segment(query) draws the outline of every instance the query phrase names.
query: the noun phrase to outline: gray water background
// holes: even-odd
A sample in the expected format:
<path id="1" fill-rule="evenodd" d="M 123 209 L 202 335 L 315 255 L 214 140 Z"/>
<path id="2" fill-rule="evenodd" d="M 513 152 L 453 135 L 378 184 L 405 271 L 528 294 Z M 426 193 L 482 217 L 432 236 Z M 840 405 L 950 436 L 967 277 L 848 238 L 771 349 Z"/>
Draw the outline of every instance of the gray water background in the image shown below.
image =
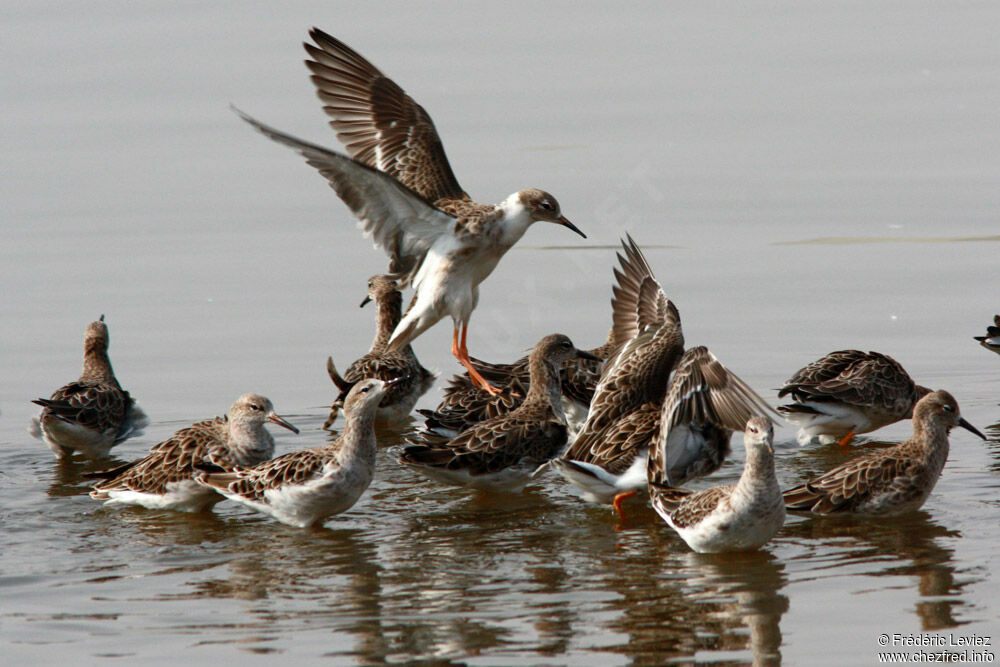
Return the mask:
<path id="1" fill-rule="evenodd" d="M 600 3 L 239 3 L 97 3 L 8 2 L 0 14 L 3 208 L 0 278 L 0 642 L 5 660 L 93 663 L 111 655 L 150 661 L 245 662 L 260 654 L 307 661 L 370 662 L 433 658 L 478 664 L 614 664 L 674 660 L 717 663 L 874 664 L 880 633 L 999 634 L 997 537 L 1000 460 L 1000 360 L 971 341 L 1000 310 L 1000 72 L 999 9 L 990 3 L 651 3 L 613 10 Z M 145 434 L 113 451 L 127 461 L 192 421 L 220 414 L 244 391 L 263 392 L 304 434 L 276 433 L 279 452 L 322 443 L 325 408 L 335 394 L 323 367 L 329 353 L 343 366 L 368 349 L 372 312 L 358 309 L 366 278 L 386 266 L 334 194 L 297 156 L 252 132 L 229 109 L 230 102 L 276 127 L 336 148 L 308 79 L 300 43 L 314 24 L 349 42 L 414 96 L 432 114 L 463 187 L 484 202 L 532 185 L 554 193 L 587 242 L 556 226 L 536 225 L 486 282 L 469 334 L 472 354 L 497 361 L 514 359 L 545 334 L 561 330 L 585 348 L 602 342 L 610 321 L 611 272 L 619 237 L 632 233 L 682 315 L 688 344 L 702 344 L 767 397 L 798 367 L 836 348 L 874 349 L 895 356 L 920 383 L 954 392 L 967 418 L 994 438 L 985 444 L 958 430 L 942 480 L 921 513 L 891 521 L 791 521 L 761 554 L 708 558 L 694 555 L 647 509 L 619 527 L 606 509 L 585 505 L 551 476 L 520 498 L 482 498 L 426 482 L 381 453 L 377 480 L 361 502 L 322 531 L 296 531 L 224 503 L 210 517 L 103 508 L 87 497 L 82 465 L 61 466 L 25 431 L 37 398 L 77 376 L 85 324 L 105 313 L 118 377 L 153 418 Z M 832 448 L 799 449 L 789 426 L 778 429 L 779 477 L 788 485 L 850 456 Z M 448 353 L 451 328 L 443 322 L 415 344 L 422 361 L 447 376 L 458 368 Z M 705 484 L 735 480 L 744 456 L 737 436 L 731 461 Z M 899 442 L 911 432 L 907 421 L 878 432 L 878 442 Z M 420 405 L 434 405 L 441 381 Z"/>

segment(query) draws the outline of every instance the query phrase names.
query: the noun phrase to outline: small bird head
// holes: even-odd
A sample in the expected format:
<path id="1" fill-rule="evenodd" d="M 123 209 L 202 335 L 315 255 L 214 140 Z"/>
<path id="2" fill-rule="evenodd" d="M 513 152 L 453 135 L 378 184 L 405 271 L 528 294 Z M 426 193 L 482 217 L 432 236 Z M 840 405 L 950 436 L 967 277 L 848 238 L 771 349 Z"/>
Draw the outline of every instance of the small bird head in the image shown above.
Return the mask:
<path id="1" fill-rule="evenodd" d="M 104 321 L 104 315 L 102 314 L 99 320 L 90 323 L 87 327 L 85 334 L 85 350 L 88 351 L 98 349 L 107 351 L 109 344 L 109 332 L 107 326 Z"/>
<path id="2" fill-rule="evenodd" d="M 363 307 L 373 300 L 377 302 L 381 299 L 399 293 L 398 284 L 392 277 L 386 275 L 378 274 L 373 276 L 368 280 L 367 287 L 368 291 L 367 295 L 360 305 Z"/>
<path id="3" fill-rule="evenodd" d="M 762 416 L 753 416 L 747 422 L 744 434 L 744 442 L 748 452 L 754 449 L 764 449 L 769 453 L 773 454 L 774 425 L 770 419 Z"/>
<path id="4" fill-rule="evenodd" d="M 241 396 L 231 407 L 229 413 L 229 420 L 247 426 L 259 426 L 267 422 L 271 422 L 288 429 L 297 434 L 300 430 L 275 413 L 271 401 L 262 395 L 252 393 L 248 393 Z"/>
<path id="5" fill-rule="evenodd" d="M 589 359 L 598 359 L 591 354 L 577 349 L 570 339 L 565 335 L 556 333 L 546 336 L 536 345 L 531 354 L 533 358 L 542 359 L 554 369 L 559 369 L 563 362 L 574 357 L 579 357 Z"/>
<path id="6" fill-rule="evenodd" d="M 527 189 L 518 193 L 520 201 L 534 221 L 544 221 L 559 224 L 568 228 L 585 238 L 585 234 L 561 214 L 561 210 L 558 202 L 551 194 L 537 189 Z"/>
<path id="7" fill-rule="evenodd" d="M 986 436 L 968 422 L 961 416 L 956 399 L 948 392 L 944 390 L 938 390 L 930 393 L 923 397 L 916 405 L 913 412 L 913 421 L 922 424 L 933 422 L 943 425 L 948 432 L 956 425 L 965 429 L 986 440 Z"/>
<path id="8" fill-rule="evenodd" d="M 349 392 L 344 403 L 345 417 L 360 416 L 374 413 L 388 388 L 398 380 L 391 380 L 387 382 L 373 378 L 367 378 L 356 383 Z"/>

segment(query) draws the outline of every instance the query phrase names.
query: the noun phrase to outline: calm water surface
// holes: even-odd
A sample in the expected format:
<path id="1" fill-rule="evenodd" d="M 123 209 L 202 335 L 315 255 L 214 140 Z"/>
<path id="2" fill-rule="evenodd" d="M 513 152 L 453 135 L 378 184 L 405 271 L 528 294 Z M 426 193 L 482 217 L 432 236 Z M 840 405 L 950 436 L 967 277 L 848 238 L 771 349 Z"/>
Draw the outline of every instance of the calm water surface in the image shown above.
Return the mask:
<path id="1" fill-rule="evenodd" d="M 229 9 L 174 4 L 11 2 L 0 17 L 4 56 L 0 364 L 0 640 L 5 662 L 103 662 L 102 658 L 230 663 L 264 657 L 363 663 L 424 658 L 477 664 L 677 662 L 875 664 L 880 633 L 980 635 L 1000 635 L 997 526 L 1000 521 L 1000 360 L 972 342 L 1000 307 L 1000 77 L 999 9 L 986 3 L 840 3 L 825 9 L 783 1 L 752 8 L 655 5 L 608 14 L 599 4 L 489 5 L 248 2 Z M 298 135 L 336 146 L 308 82 L 300 44 L 313 24 L 347 40 L 407 89 L 433 115 L 463 186 L 484 202 L 532 185 L 554 192 L 587 241 L 551 225 L 536 225 L 484 285 L 469 339 L 474 355 L 511 360 L 547 333 L 563 331 L 583 348 L 599 345 L 607 331 L 613 250 L 626 230 L 634 234 L 682 315 L 688 344 L 703 344 L 767 397 L 800 365 L 837 348 L 875 349 L 895 356 L 922 383 L 954 392 L 967 419 L 992 436 L 987 444 L 956 430 L 947 469 L 923 511 L 892 521 L 797 519 L 760 553 L 709 557 L 692 554 L 649 509 L 638 506 L 625 523 L 577 499 L 552 476 L 516 497 L 479 496 L 435 485 L 396 465 L 387 451 L 400 437 L 385 433 L 375 483 L 355 509 L 315 531 L 293 530 L 225 503 L 205 517 L 103 507 L 86 496 L 85 463 L 61 465 L 24 430 L 35 409 L 30 403 L 78 374 L 84 326 L 105 313 L 117 375 L 153 418 L 145 435 L 115 448 L 117 460 L 130 460 L 187 423 L 222 413 L 244 391 L 264 392 L 304 433 L 276 433 L 279 452 L 317 444 L 333 390 L 323 366 L 327 354 L 345 366 L 370 344 L 372 312 L 358 309 L 366 278 L 386 265 L 324 182 L 294 155 L 253 133 L 229 111 L 230 103 Z M 837 448 L 799 449 L 788 426 L 778 429 L 778 476 L 789 485 L 846 458 Z M 445 323 L 417 341 L 418 355 L 446 376 L 455 370 Z M 738 438 L 732 460 L 706 484 L 734 481 L 744 461 Z M 908 437 L 905 422 L 879 432 L 873 447 Z M 434 405 L 441 382 L 420 404 Z"/>

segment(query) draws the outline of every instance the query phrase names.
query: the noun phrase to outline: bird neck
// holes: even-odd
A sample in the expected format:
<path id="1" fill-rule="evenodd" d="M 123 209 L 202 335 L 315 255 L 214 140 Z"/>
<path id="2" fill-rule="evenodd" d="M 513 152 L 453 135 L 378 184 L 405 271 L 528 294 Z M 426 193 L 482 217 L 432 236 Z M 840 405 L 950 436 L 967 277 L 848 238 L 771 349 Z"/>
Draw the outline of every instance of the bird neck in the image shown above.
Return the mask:
<path id="1" fill-rule="evenodd" d="M 949 434 L 950 428 L 938 419 L 925 418 L 918 416 L 913 419 L 914 433 L 908 444 L 915 444 L 925 456 L 933 456 L 942 452 L 947 456 L 949 445 Z"/>
<path id="2" fill-rule="evenodd" d="M 501 215 L 496 220 L 497 235 L 495 240 L 500 244 L 506 247 L 511 247 L 521 238 L 534 221 L 532 217 L 521 201 L 519 192 L 511 195 L 497 206 Z"/>
<path id="3" fill-rule="evenodd" d="M 370 466 L 374 466 L 376 455 L 376 439 L 374 429 L 375 409 L 364 410 L 361 414 L 352 412 L 346 415 L 345 425 L 339 437 L 329 446 L 336 449 L 339 462 L 343 466 L 347 466 L 354 461 L 360 461 Z"/>
<path id="4" fill-rule="evenodd" d="M 275 444 L 273 438 L 263 425 L 258 422 L 253 422 L 229 419 L 227 424 L 228 428 L 228 447 L 238 465 L 251 466 L 272 458 Z"/>
<path id="5" fill-rule="evenodd" d="M 778 490 L 778 483 L 775 472 L 773 454 L 764 447 L 748 447 L 746 462 L 744 469 L 734 491 L 734 496 L 748 498 L 753 496 L 765 490 Z"/>
<path id="6" fill-rule="evenodd" d="M 109 382 L 117 384 L 105 344 L 88 344 L 85 349 L 84 363 L 80 379 L 80 383 L 104 383 Z"/>
<path id="7" fill-rule="evenodd" d="M 529 389 L 524 403 L 548 403 L 557 414 L 562 414 L 562 395 L 559 371 L 544 359 L 529 359 Z"/>
<path id="8" fill-rule="evenodd" d="M 376 301 L 376 334 L 369 352 L 380 352 L 384 350 L 401 318 L 402 308 L 402 296 L 400 292 L 396 291 L 382 296 Z"/>

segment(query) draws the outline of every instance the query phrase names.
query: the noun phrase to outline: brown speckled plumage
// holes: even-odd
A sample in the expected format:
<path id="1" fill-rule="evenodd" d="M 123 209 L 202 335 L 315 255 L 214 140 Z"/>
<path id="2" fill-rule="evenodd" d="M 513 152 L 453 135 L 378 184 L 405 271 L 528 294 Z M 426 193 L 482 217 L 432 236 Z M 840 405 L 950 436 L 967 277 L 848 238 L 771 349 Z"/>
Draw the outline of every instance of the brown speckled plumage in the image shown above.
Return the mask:
<path id="1" fill-rule="evenodd" d="M 376 422 L 398 423 L 405 420 L 418 399 L 431 388 L 436 376 L 421 365 L 410 345 L 394 350 L 388 349 L 388 342 L 401 317 L 402 305 L 402 296 L 395 281 L 390 276 L 376 275 L 368 280 L 368 294 L 362 305 L 374 300 L 376 307 L 376 333 L 369 351 L 350 365 L 342 376 L 336 371 L 332 358 L 328 358 L 327 369 L 331 379 L 340 391 L 322 428 L 329 428 L 336 419 L 351 388 L 361 380 L 367 378 L 376 378 L 385 381 L 395 380 L 386 390 L 376 416 Z"/>
<path id="2" fill-rule="evenodd" d="M 807 365 L 795 373 L 778 393 L 779 397 L 790 396 L 794 402 L 777 408 L 789 420 L 801 425 L 800 441 L 804 442 L 811 437 L 839 438 L 850 433 L 866 433 L 911 416 L 915 403 L 931 390 L 916 384 L 899 363 L 887 355 L 872 351 L 840 350 L 829 354 Z"/>
<path id="3" fill-rule="evenodd" d="M 345 428 L 336 439 L 320 447 L 295 451 L 251 467 L 239 466 L 228 472 L 199 472 L 194 476 L 197 482 L 249 507 L 266 513 L 285 523 L 302 527 L 314 525 L 353 506 L 372 481 L 376 455 L 376 442 L 374 430 L 375 413 L 387 387 L 380 379 L 369 378 L 358 381 L 345 398 Z"/>
<path id="4" fill-rule="evenodd" d="M 766 402 L 723 366 L 702 346 L 684 352 L 684 340 L 678 311 L 664 293 L 636 242 L 630 237 L 622 241 L 624 254 L 620 254 L 613 300 L 613 339 L 633 335 L 607 362 L 582 431 L 566 453 L 552 463 L 572 483 L 582 489 L 585 498 L 606 503 L 620 493 L 644 487 L 647 482 L 647 454 L 654 445 L 662 450 L 652 469 L 658 483 L 669 479 L 676 484 L 717 469 L 727 453 L 731 430 L 742 430 L 749 416 L 768 412 Z"/>
<path id="5" fill-rule="evenodd" d="M 491 476 L 516 471 L 514 480 L 498 484 L 520 488 L 534 468 L 558 454 L 566 444 L 567 429 L 559 398 L 560 394 L 558 368 L 564 360 L 579 353 L 565 335 L 553 334 L 542 339 L 530 355 L 531 382 L 527 397 L 518 408 L 508 413 L 476 424 L 451 440 L 426 431 L 410 440 L 411 444 L 402 451 L 399 460 L 439 479 L 446 479 L 451 471 L 474 485 L 479 481 L 486 483 Z M 463 483 L 454 478 L 446 481 Z"/>
<path id="6" fill-rule="evenodd" d="M 985 437 L 961 417 L 956 399 L 946 391 L 935 391 L 923 397 L 913 411 L 914 436 L 899 445 L 860 456 L 808 481 L 804 484 L 784 492 L 787 509 L 822 514 L 848 513 L 890 515 L 915 510 L 923 505 L 936 483 L 948 457 L 950 430 L 958 424 L 985 439 Z"/>
<path id="7" fill-rule="evenodd" d="M 40 398 L 32 401 L 43 408 L 38 418 L 34 419 L 30 430 L 31 434 L 45 441 L 58 458 L 69 457 L 76 451 L 93 458 L 105 456 L 112 447 L 133 436 L 140 434 L 149 419 L 135 403 L 128 392 L 123 389 L 116 378 L 108 355 L 109 333 L 102 314 L 100 319 L 88 325 L 86 332 L 83 370 L 78 380 L 60 387 L 47 399 Z"/>
<path id="8" fill-rule="evenodd" d="M 178 431 L 168 439 L 153 446 L 146 457 L 111 470 L 95 473 L 90 476 L 105 479 L 95 485 L 90 495 L 96 499 L 155 507 L 194 511 L 208 507 L 223 499 L 207 489 L 177 488 L 188 482 L 192 483 L 195 472 L 200 469 L 229 470 L 237 466 L 251 466 L 271 458 L 274 448 L 273 438 L 264 428 L 264 422 L 271 421 L 297 432 L 296 428 L 275 414 L 269 400 L 256 394 L 244 394 L 232 406 L 227 416 L 195 423 Z"/>

